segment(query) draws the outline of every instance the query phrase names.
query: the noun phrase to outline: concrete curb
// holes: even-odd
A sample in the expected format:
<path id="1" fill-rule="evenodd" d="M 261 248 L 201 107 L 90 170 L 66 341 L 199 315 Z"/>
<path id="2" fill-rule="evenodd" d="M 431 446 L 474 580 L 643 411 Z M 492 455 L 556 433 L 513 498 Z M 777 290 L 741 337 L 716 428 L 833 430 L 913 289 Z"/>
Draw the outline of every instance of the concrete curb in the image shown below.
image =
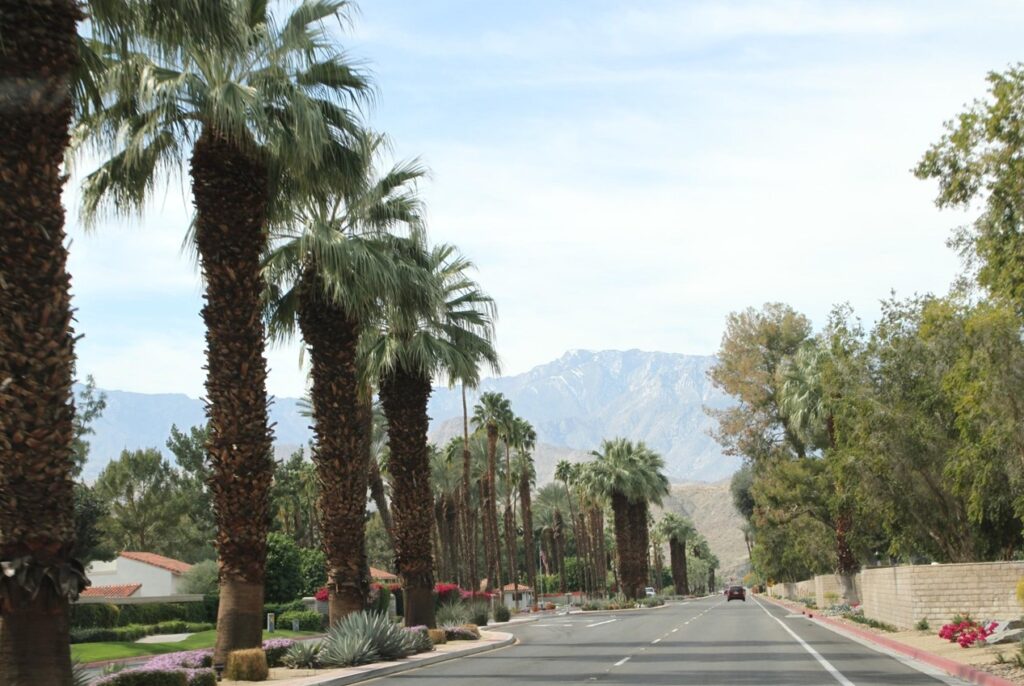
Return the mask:
<path id="1" fill-rule="evenodd" d="M 496 641 L 483 645 L 476 645 L 456 651 L 434 654 L 425 652 L 398 662 L 381 663 L 377 666 L 371 665 L 352 668 L 356 673 L 319 677 L 315 675 L 275 682 L 281 686 L 343 686 L 420 668 L 455 659 L 471 656 L 509 646 L 515 643 L 515 636 L 502 632 L 491 632 L 498 637 Z"/>
<path id="2" fill-rule="evenodd" d="M 759 596 L 764 600 L 784 609 L 791 610 L 798 609 L 809 618 L 838 633 L 848 633 L 861 639 L 884 647 L 889 650 L 896 652 L 937 668 L 952 676 L 966 680 L 979 686 L 1017 686 L 1013 682 L 968 665 L 910 646 L 863 629 L 857 628 L 814 613 L 805 609 L 791 607 L 767 596 Z"/>

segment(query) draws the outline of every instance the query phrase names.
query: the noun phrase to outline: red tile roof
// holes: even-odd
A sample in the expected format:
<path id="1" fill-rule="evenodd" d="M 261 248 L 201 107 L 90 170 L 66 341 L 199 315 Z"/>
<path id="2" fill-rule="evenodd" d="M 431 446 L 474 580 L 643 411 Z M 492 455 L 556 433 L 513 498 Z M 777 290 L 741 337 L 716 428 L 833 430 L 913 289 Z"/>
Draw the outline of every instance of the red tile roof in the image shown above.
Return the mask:
<path id="1" fill-rule="evenodd" d="M 172 572 L 177 575 L 183 574 L 189 571 L 193 565 L 178 560 L 153 553 L 145 552 L 141 552 L 125 551 L 120 554 L 121 557 L 161 568 Z"/>
<path id="2" fill-rule="evenodd" d="M 143 585 L 140 583 L 89 587 L 81 592 L 80 596 L 87 597 L 122 598 L 131 596 Z"/>
<path id="3" fill-rule="evenodd" d="M 375 568 L 371 566 L 370 569 L 370 575 L 373 580 L 385 580 L 389 581 L 393 580 L 398 581 L 398 576 L 389 572 Z"/>

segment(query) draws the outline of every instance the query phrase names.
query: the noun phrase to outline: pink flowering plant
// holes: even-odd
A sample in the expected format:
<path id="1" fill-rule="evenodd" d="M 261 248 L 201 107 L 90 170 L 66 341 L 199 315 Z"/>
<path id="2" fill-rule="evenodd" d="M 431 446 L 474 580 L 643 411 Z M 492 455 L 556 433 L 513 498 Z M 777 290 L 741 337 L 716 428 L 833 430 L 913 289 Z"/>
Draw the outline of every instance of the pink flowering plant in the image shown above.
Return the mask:
<path id="1" fill-rule="evenodd" d="M 329 598 L 329 592 L 326 586 L 324 586 L 317 590 L 314 596 L 315 600 L 322 602 L 326 602 Z"/>
<path id="2" fill-rule="evenodd" d="M 984 645 L 987 638 L 996 630 L 997 622 L 992 622 L 987 625 L 981 624 L 966 616 L 957 615 L 952 622 L 942 626 L 939 632 L 939 637 L 959 644 L 963 649 L 976 644 Z"/>

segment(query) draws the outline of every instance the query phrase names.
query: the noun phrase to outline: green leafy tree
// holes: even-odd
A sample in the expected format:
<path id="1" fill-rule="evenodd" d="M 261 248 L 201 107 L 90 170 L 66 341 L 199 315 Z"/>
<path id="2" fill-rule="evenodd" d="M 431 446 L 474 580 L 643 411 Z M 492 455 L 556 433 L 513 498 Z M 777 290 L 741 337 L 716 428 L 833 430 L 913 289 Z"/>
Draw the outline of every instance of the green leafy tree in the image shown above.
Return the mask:
<path id="1" fill-rule="evenodd" d="M 344 163 L 338 143 L 356 128 L 349 102 L 366 91 L 366 81 L 347 64 L 325 24 L 346 14 L 344 0 L 304 0 L 286 17 L 273 16 L 269 3 L 227 0 L 218 3 L 192 2 L 101 4 L 92 17 L 95 38 L 105 41 L 107 64 L 101 84 L 104 106 L 82 118 L 78 131 L 83 146 L 94 145 L 106 158 L 83 183 L 83 210 L 91 221 L 107 206 L 120 213 L 136 211 L 171 171 L 188 166 L 196 212 L 188 232 L 202 271 L 205 302 L 202 315 L 206 328 L 206 388 L 212 494 L 218 527 L 216 542 L 221 568 L 221 587 L 215 660 L 223 663 L 229 651 L 261 645 L 264 566 L 270 514 L 268 496 L 272 478 L 272 434 L 268 424 L 262 298 L 266 287 L 261 272 L 270 219 L 282 212 L 288 184 L 317 177 L 313 170 Z"/>
<path id="2" fill-rule="evenodd" d="M 210 473 L 206 458 L 206 443 L 208 439 L 208 432 L 205 426 L 192 426 L 186 434 L 172 424 L 169 437 L 165 445 L 174 457 L 177 466 L 176 485 L 183 513 L 184 530 L 188 532 L 189 544 L 179 554 L 180 559 L 191 560 L 211 559 L 215 557 L 213 542 L 216 535 L 216 522 L 214 516 L 212 499 L 208 485 Z"/>
<path id="3" fill-rule="evenodd" d="M 104 519 L 103 527 L 108 541 L 118 551 L 128 550 L 159 553 L 172 556 L 176 554 L 182 503 L 177 488 L 175 473 L 169 462 L 155 449 L 123 451 L 118 459 L 110 462 L 101 473 L 95 485 L 95 492 L 108 506 L 108 516 Z"/>
<path id="4" fill-rule="evenodd" d="M 80 481 L 74 485 L 75 558 L 86 564 L 94 560 L 111 560 L 118 554 L 105 538 L 102 530 L 103 522 L 109 515 L 109 508 L 106 502 L 96 493 L 95 489 Z"/>
<path id="5" fill-rule="evenodd" d="M 184 576 L 182 589 L 184 593 L 208 595 L 216 594 L 218 590 L 218 566 L 215 560 L 204 560 L 194 565 Z"/>
<path id="6" fill-rule="evenodd" d="M 266 581 L 266 598 L 268 602 L 285 603 L 299 598 L 303 590 L 303 578 L 302 555 L 292 539 L 282 534 L 273 532 L 268 535 L 267 546 Z"/>
<path id="7" fill-rule="evenodd" d="M 312 596 L 325 585 L 327 577 L 327 565 L 326 558 L 322 550 L 311 548 L 299 548 L 302 583 L 300 593 L 304 596 Z"/>
<path id="8" fill-rule="evenodd" d="M 87 437 L 95 433 L 93 426 L 94 422 L 101 416 L 106 407 L 106 395 L 102 392 L 97 392 L 95 381 L 92 375 L 88 375 L 83 388 L 79 393 L 75 403 L 75 415 L 73 423 L 73 441 L 72 445 L 75 466 L 74 477 L 79 478 L 88 458 L 90 447 Z"/>
<path id="9" fill-rule="evenodd" d="M 953 244 L 976 269 L 979 283 L 995 294 L 1008 298 L 1020 312 L 1024 312 L 1024 220 L 1024 83 L 1024 68 L 1019 63 L 1003 72 L 991 72 L 988 76 L 989 90 L 986 99 L 976 101 L 946 125 L 946 133 L 925 154 L 915 169 L 918 178 L 937 180 L 939 188 L 936 204 L 941 208 L 969 209 L 979 201 L 983 209 L 972 225 L 960 229 L 954 236 Z"/>

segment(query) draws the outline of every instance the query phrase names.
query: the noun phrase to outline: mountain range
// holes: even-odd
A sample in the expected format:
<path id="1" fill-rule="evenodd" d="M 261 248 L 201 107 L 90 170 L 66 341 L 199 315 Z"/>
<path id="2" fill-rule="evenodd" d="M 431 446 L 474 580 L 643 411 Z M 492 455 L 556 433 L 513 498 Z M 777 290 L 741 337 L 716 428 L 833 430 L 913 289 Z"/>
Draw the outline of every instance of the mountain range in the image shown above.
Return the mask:
<path id="1" fill-rule="evenodd" d="M 673 482 L 696 481 L 715 482 L 732 474 L 738 466 L 738 459 L 723 455 L 709 433 L 714 424 L 703 408 L 726 408 L 731 400 L 710 384 L 706 373 L 714 363 L 714 357 L 657 352 L 573 350 L 553 361 L 522 374 L 484 380 L 478 389 L 466 393 L 470 409 L 481 392 L 500 391 L 509 398 L 514 411 L 533 423 L 539 437 L 535 455 L 539 482 L 549 481 L 558 460 L 583 461 L 590 458 L 589 451 L 599 448 L 601 439 L 620 436 L 643 441 L 666 457 L 666 473 Z M 124 448 L 163 447 L 173 423 L 183 429 L 204 422 L 203 401 L 180 394 L 145 394 L 103 389 L 108 406 L 93 426 L 96 433 L 88 438 L 91 448 L 84 478 L 92 480 Z M 275 398 L 270 409 L 279 456 L 310 441 L 309 419 L 301 414 L 298 398 Z M 431 439 L 439 443 L 461 432 L 462 402 L 460 389 L 436 388 L 430 401 Z"/>

